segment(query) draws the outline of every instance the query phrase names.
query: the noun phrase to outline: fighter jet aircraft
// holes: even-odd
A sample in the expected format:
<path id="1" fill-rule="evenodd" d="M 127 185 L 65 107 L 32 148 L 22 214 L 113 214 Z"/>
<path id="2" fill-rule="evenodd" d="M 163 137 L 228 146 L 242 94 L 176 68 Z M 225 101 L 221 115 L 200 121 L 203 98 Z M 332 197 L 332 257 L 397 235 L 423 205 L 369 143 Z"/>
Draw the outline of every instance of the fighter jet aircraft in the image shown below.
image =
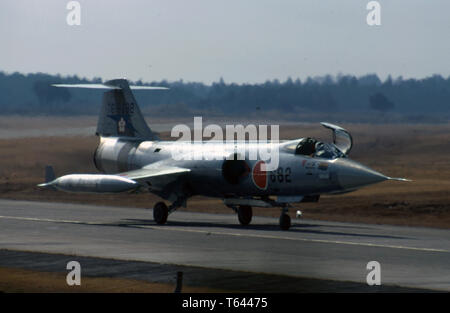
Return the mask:
<path id="1" fill-rule="evenodd" d="M 350 133 L 341 127 L 328 123 L 320 123 L 333 132 L 333 142 L 321 142 L 313 138 L 305 138 L 276 142 L 279 155 L 278 168 L 267 172 L 264 167 L 265 161 L 257 159 L 253 160 L 247 157 L 252 150 L 269 143 L 259 142 L 248 144 L 244 141 L 222 142 L 206 141 L 201 143 L 195 142 L 161 141 L 146 123 L 132 93 L 131 89 L 166 89 L 155 87 L 130 86 L 126 79 L 114 79 L 101 84 L 53 85 L 57 87 L 92 88 L 106 89 L 98 122 L 96 135 L 100 137 L 100 142 L 94 154 L 95 167 L 104 174 L 73 174 L 55 178 L 52 167 L 46 167 L 46 182 L 38 186 L 72 192 L 115 193 L 142 190 L 151 192 L 168 201 L 169 205 L 162 201 L 155 204 L 153 208 L 153 219 L 158 224 L 165 224 L 169 215 L 182 206 L 186 207 L 187 200 L 195 194 L 223 199 L 224 204 L 237 212 L 239 223 L 247 226 L 252 220 L 252 207 L 281 207 L 279 222 L 281 229 L 288 230 L 292 224 L 287 210 L 292 203 L 307 202 L 317 202 L 321 194 L 339 194 L 353 191 L 361 187 L 388 180 L 407 181 L 402 178 L 391 178 L 349 159 L 348 155 L 353 143 Z M 174 149 L 186 154 L 196 153 L 199 149 L 214 158 L 198 160 L 194 158 L 173 158 Z M 244 144 L 241 155 L 235 151 Z"/>

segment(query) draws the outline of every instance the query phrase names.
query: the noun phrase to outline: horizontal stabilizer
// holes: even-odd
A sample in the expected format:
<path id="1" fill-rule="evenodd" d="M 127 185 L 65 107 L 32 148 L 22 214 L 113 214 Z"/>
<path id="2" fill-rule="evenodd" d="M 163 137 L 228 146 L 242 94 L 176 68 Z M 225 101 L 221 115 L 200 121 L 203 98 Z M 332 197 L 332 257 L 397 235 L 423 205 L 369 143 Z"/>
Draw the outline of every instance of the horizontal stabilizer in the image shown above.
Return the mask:
<path id="1" fill-rule="evenodd" d="M 103 95 L 102 105 L 97 125 L 96 135 L 104 137 L 124 137 L 142 140 L 159 140 L 158 136 L 152 132 L 145 121 L 134 96 L 131 90 L 165 90 L 170 89 L 165 87 L 149 86 L 130 86 L 126 79 L 121 78 L 107 81 L 103 83 L 87 84 L 53 84 L 54 87 L 82 88 L 106 90 Z"/>
<path id="2" fill-rule="evenodd" d="M 55 87 L 76 88 L 97 89 L 103 89 L 110 90 L 114 89 L 118 90 L 119 89 L 123 89 L 119 86 L 107 85 L 107 83 L 103 84 L 52 84 L 51 86 Z M 131 85 L 128 87 L 132 90 L 167 90 L 170 89 L 166 87 L 148 86 L 143 86 Z"/>

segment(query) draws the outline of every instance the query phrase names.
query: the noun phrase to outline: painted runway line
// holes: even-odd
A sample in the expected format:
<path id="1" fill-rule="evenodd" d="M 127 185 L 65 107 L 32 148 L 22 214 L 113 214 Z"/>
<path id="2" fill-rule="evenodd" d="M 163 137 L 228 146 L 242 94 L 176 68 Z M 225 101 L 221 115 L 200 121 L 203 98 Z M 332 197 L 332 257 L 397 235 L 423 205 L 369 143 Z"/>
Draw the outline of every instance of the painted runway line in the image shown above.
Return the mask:
<path id="1" fill-rule="evenodd" d="M 266 239 L 283 240 L 318 243 L 343 245 L 347 245 L 371 247 L 384 248 L 399 249 L 429 252 L 450 253 L 450 250 L 430 248 L 426 248 L 407 246 L 371 243 L 334 240 L 329 240 L 306 238 L 298 238 L 280 235 L 265 235 L 245 233 L 226 232 L 218 231 L 200 230 L 169 226 L 134 225 L 132 226 L 135 228 L 152 229 L 166 231 L 185 232 L 206 234 L 224 236 L 245 237 L 249 238 Z M 63 223 L 77 224 L 111 226 L 115 226 L 114 224 L 102 222 L 73 220 L 40 218 L 30 217 L 4 216 L 0 216 L 0 219 L 23 220 L 21 221 L 40 222 Z"/>

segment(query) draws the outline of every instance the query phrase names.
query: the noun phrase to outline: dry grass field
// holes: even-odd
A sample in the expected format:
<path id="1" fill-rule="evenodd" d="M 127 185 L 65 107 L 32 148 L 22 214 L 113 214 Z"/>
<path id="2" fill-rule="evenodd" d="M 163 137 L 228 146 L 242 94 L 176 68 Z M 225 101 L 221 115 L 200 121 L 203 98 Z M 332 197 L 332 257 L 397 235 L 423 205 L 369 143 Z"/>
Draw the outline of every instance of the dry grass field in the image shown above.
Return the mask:
<path id="1" fill-rule="evenodd" d="M 350 154 L 351 158 L 389 176 L 410 178 L 414 182 L 401 182 L 391 181 L 368 187 L 352 193 L 335 196 L 323 196 L 318 203 L 297 204 L 291 211 L 292 215 L 298 209 L 302 210 L 305 219 L 319 219 L 354 222 L 379 223 L 446 228 L 450 228 L 450 125 L 406 124 L 379 125 L 359 124 L 342 124 L 351 132 L 354 139 L 354 147 Z M 147 194 L 91 195 L 70 194 L 38 189 L 35 185 L 43 181 L 44 167 L 48 164 L 53 165 L 58 176 L 70 173 L 96 173 L 91 157 L 99 140 L 94 136 L 50 137 L 7 139 L 0 139 L 0 198 L 12 199 L 69 202 L 112 205 L 126 207 L 136 207 L 151 208 L 157 199 L 155 195 Z M 11 130 L 24 124 L 31 129 L 39 127 L 78 127 L 95 126 L 96 119 L 91 117 L 77 118 L 4 118 L 0 118 L 0 128 Z M 325 140 L 331 140 L 331 133 L 318 124 L 307 124 L 303 125 L 280 125 L 281 139 L 289 139 L 307 136 L 313 136 Z M 228 213 L 233 213 L 220 200 L 195 197 L 189 201 L 187 210 Z M 279 209 L 255 209 L 255 214 L 260 215 L 279 216 Z M 163 133 L 161 137 L 168 138 L 168 133 Z"/>
<path id="2" fill-rule="evenodd" d="M 34 271 L 30 270 L 0 267 L 0 292 L 19 293 L 25 292 L 30 293 L 72 293 L 153 293 L 170 293 L 175 291 L 175 284 L 163 283 L 153 283 L 130 279 L 113 278 L 103 277 L 83 277 L 79 286 L 68 286 L 66 283 L 66 277 L 67 273 Z M 225 292 L 224 290 L 220 290 L 204 287 L 182 286 L 182 292 L 193 293 L 210 293 Z"/>

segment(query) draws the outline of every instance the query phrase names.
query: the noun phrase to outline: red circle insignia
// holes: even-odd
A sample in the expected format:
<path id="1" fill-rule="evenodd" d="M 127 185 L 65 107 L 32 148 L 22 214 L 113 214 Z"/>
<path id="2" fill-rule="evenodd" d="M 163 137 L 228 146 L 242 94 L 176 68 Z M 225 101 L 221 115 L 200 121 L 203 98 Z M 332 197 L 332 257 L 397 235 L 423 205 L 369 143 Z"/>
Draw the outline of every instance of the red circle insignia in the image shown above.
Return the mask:
<path id="1" fill-rule="evenodd" d="M 266 165 L 264 161 L 258 161 L 254 166 L 252 172 L 252 179 L 255 185 L 260 189 L 265 190 L 267 187 L 268 182 L 268 178 L 266 169 Z"/>

